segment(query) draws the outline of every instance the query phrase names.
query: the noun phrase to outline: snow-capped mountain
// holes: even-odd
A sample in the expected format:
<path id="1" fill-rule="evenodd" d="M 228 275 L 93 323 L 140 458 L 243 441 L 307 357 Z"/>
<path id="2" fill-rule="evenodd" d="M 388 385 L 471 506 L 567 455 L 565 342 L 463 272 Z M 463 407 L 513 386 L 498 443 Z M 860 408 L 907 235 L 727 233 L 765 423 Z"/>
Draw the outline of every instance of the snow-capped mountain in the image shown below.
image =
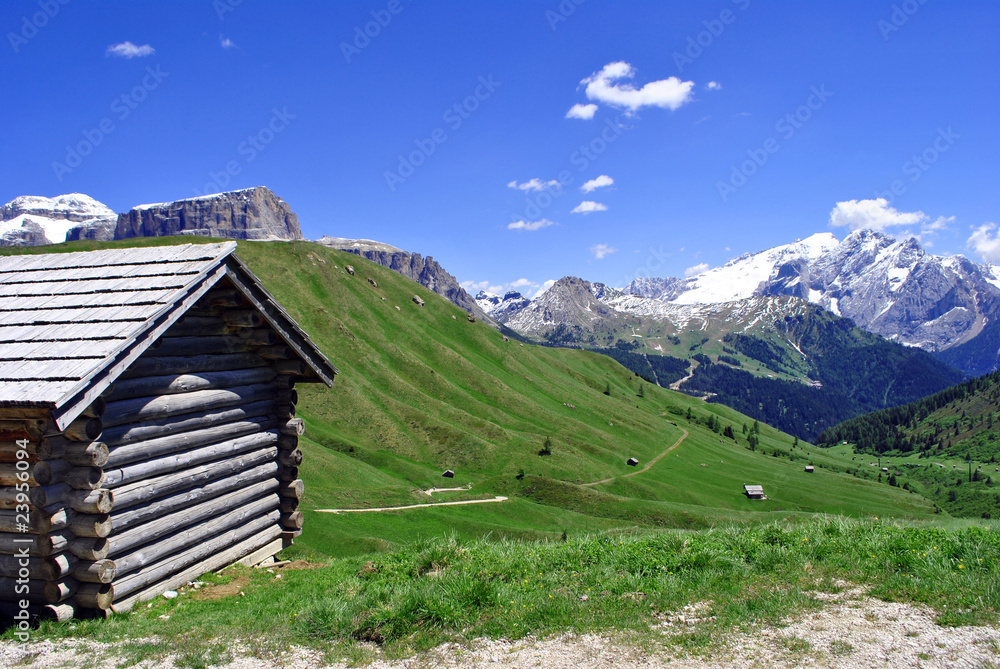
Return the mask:
<path id="1" fill-rule="evenodd" d="M 64 242 L 68 238 L 77 239 L 94 229 L 113 229 L 118 215 L 107 206 L 84 194 L 73 193 L 52 198 L 36 196 L 20 196 L 0 207 L 0 246 L 30 246 Z"/>
<path id="2" fill-rule="evenodd" d="M 800 241 L 766 250 L 758 253 L 747 254 L 720 266 L 685 280 L 683 287 L 670 301 L 680 304 L 710 304 L 740 300 L 758 294 L 760 284 L 769 280 L 777 267 L 803 262 L 807 264 L 823 256 L 837 247 L 838 241 L 832 233 L 819 233 Z"/>
<path id="3" fill-rule="evenodd" d="M 516 291 L 508 291 L 503 296 L 485 291 L 480 291 L 474 298 L 479 307 L 487 314 L 498 321 L 503 321 L 508 319 L 515 313 L 530 305 L 531 300 Z"/>
<path id="4" fill-rule="evenodd" d="M 634 281 L 624 291 L 679 305 L 716 304 L 739 300 L 756 295 L 786 295 L 799 297 L 856 322 L 860 327 L 901 343 L 936 352 L 974 339 L 990 321 L 1000 315 L 1000 271 L 993 265 L 979 265 L 961 256 L 944 257 L 927 254 L 916 239 L 898 240 L 884 233 L 859 229 L 838 242 L 831 233 L 821 233 L 795 243 L 741 256 L 719 267 L 682 281 L 675 279 L 646 279 Z M 657 281 L 671 288 L 658 294 L 648 288 Z"/>

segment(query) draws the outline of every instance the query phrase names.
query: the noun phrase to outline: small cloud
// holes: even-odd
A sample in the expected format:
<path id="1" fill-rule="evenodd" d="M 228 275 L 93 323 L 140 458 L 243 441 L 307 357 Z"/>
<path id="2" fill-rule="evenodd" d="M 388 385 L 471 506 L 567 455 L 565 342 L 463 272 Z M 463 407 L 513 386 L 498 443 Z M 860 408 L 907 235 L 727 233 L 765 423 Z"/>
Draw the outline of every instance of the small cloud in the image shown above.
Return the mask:
<path id="1" fill-rule="evenodd" d="M 694 266 L 690 267 L 685 270 L 685 278 L 689 278 L 705 272 L 709 270 L 710 266 L 706 263 L 701 263 Z"/>
<path id="2" fill-rule="evenodd" d="M 617 252 L 617 248 L 602 243 L 591 247 L 589 251 L 594 255 L 595 259 L 600 260 L 606 256 Z"/>
<path id="3" fill-rule="evenodd" d="M 507 184 L 507 188 L 515 188 L 526 192 L 533 191 L 542 191 L 551 188 L 557 188 L 561 186 L 560 182 L 556 180 L 551 180 L 544 182 L 537 178 L 532 178 L 531 180 L 519 184 L 515 179 Z"/>
<path id="4" fill-rule="evenodd" d="M 851 231 L 866 229 L 883 231 L 891 227 L 920 225 L 923 231 L 930 233 L 943 229 L 955 217 L 940 217 L 933 222 L 923 211 L 909 212 L 901 212 L 891 206 L 885 198 L 872 199 L 838 202 L 830 214 L 829 223 L 831 227 L 849 227 Z"/>
<path id="5" fill-rule="evenodd" d="M 478 282 L 469 280 L 460 283 L 460 286 L 473 296 L 477 294 L 481 291 L 484 291 L 489 293 L 500 294 L 503 289 L 501 285 L 494 285 L 487 281 L 480 281 Z"/>
<path id="6" fill-rule="evenodd" d="M 707 115 L 698 119 L 694 122 L 696 125 L 700 125 L 702 123 L 711 119 L 711 115 Z"/>
<path id="7" fill-rule="evenodd" d="M 940 216 L 933 221 L 930 221 L 922 225 L 921 230 L 921 234 L 928 234 L 940 231 L 949 230 L 949 224 L 955 222 L 956 218 L 955 216 L 946 217 Z"/>
<path id="8" fill-rule="evenodd" d="M 731 249 L 729 246 L 725 246 L 727 247 L 724 247 L 724 251 L 728 252 L 732 250 Z"/>
<path id="9" fill-rule="evenodd" d="M 967 241 L 967 247 L 986 261 L 992 263 L 1000 263 L 1000 234 L 991 232 L 998 228 L 995 223 L 989 222 L 982 225 L 975 229 L 973 233 Z"/>
<path id="10" fill-rule="evenodd" d="M 586 181 L 581 187 L 581 191 L 584 193 L 589 193 L 598 188 L 606 187 L 614 184 L 614 180 L 609 176 L 605 175 L 601 175 L 593 179 Z"/>
<path id="11" fill-rule="evenodd" d="M 618 61 L 606 65 L 601 70 L 582 80 L 588 99 L 625 109 L 633 113 L 642 107 L 651 106 L 675 110 L 692 100 L 693 81 L 683 82 L 676 77 L 650 82 L 637 90 L 631 83 L 622 83 L 621 80 L 634 78 L 635 70 L 629 63 Z"/>
<path id="12" fill-rule="evenodd" d="M 752 116 L 752 113 L 743 111 L 745 112 L 740 112 L 736 114 L 733 115 L 736 117 L 747 117 Z"/>
<path id="13" fill-rule="evenodd" d="M 220 38 L 220 46 L 225 49 L 230 49 L 236 47 L 235 43 L 229 38 L 224 36 L 220 35 L 219 40 Z"/>
<path id="14" fill-rule="evenodd" d="M 574 104 L 565 115 L 565 118 L 572 118 L 584 120 L 589 120 L 593 118 L 598 108 L 597 104 Z"/>
<path id="15" fill-rule="evenodd" d="M 715 81 L 711 81 L 706 84 L 707 90 L 714 91 L 722 89 L 722 85 Z"/>
<path id="16" fill-rule="evenodd" d="M 148 44 L 138 46 L 128 41 L 106 47 L 106 55 L 130 59 L 136 57 L 145 57 L 155 53 L 155 49 Z"/>
<path id="17" fill-rule="evenodd" d="M 570 213 L 574 213 L 588 214 L 600 211 L 605 211 L 608 209 L 606 205 L 593 201 L 583 201 L 575 208 Z"/>
<path id="18" fill-rule="evenodd" d="M 519 230 L 534 231 L 551 226 L 556 224 L 552 221 L 547 219 L 538 219 L 540 220 L 528 222 L 521 220 L 513 222 L 507 225 L 507 229 L 512 230 Z"/>
<path id="19" fill-rule="evenodd" d="M 466 281 L 459 283 L 469 294 L 476 295 L 481 291 L 498 295 L 503 295 L 511 291 L 519 292 L 523 295 L 527 293 L 535 292 L 541 285 L 526 278 L 520 278 L 510 283 L 498 284 L 493 284 L 488 281 Z"/>

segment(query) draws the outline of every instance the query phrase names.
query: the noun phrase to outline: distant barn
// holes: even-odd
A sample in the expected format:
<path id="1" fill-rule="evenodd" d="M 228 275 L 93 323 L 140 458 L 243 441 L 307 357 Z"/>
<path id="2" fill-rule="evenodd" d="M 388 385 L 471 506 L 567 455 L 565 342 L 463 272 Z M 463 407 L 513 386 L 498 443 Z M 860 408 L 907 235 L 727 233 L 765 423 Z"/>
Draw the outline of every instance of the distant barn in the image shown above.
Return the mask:
<path id="1" fill-rule="evenodd" d="M 745 483 L 744 488 L 746 496 L 750 499 L 758 499 L 763 500 L 767 498 L 761 485 L 746 485 Z"/>
<path id="2" fill-rule="evenodd" d="M 814 466 L 812 465 L 806 465 L 804 469 L 805 472 L 809 473 L 813 473 L 814 471 Z"/>
<path id="3" fill-rule="evenodd" d="M 630 466 L 636 466 L 640 463 L 639 462 L 636 458 L 632 457 L 627 460 L 626 464 Z"/>
<path id="4" fill-rule="evenodd" d="M 298 435 L 303 432 L 302 420 L 295 418 L 296 382 L 333 383 L 335 368 L 233 253 L 236 243 L 228 243 L 0 257 L 0 583 L 0 614 L 14 615 L 26 598 L 32 615 L 60 618 L 128 610 L 134 604 L 236 561 L 259 562 L 288 545 L 301 531 Z M 7 587 L 26 567 L 30 592 L 24 596 Z"/>

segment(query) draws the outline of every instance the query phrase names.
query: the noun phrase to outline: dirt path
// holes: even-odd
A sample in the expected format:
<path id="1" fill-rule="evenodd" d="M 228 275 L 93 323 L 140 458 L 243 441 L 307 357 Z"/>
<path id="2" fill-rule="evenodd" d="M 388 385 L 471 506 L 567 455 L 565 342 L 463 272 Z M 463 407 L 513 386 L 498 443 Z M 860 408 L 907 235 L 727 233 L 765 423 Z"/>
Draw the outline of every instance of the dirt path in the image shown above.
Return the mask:
<path id="1" fill-rule="evenodd" d="M 652 628 L 661 635 L 665 645 L 652 650 L 633 645 L 618 631 L 580 635 L 569 633 L 541 639 L 526 637 L 516 641 L 479 639 L 468 642 L 444 644 L 418 656 L 386 660 L 375 650 L 367 669 L 413 669 L 426 666 L 442 669 L 564 669 L 568 667 L 583 669 L 794 669 L 805 666 L 839 669 L 982 668 L 995 666 L 1000 639 L 1000 631 L 994 627 L 941 627 L 934 622 L 936 614 L 928 608 L 908 603 L 888 603 L 845 592 L 821 609 L 792 616 L 780 625 L 752 624 L 744 631 L 731 631 L 720 646 L 690 654 L 669 640 L 699 631 L 710 620 L 705 618 L 706 604 L 693 604 L 658 617 Z M 136 640 L 128 639 L 108 644 L 70 638 L 22 643 L 0 641 L 0 666 L 52 669 L 77 666 L 111 669 L 133 665 Z M 314 669 L 320 667 L 347 669 L 358 664 L 334 661 L 329 665 L 319 650 L 295 645 L 276 657 L 259 653 L 257 641 L 234 642 L 226 664 L 208 666 L 230 669 Z M 154 657 L 137 664 L 140 669 L 171 668 L 178 666 L 172 657 Z"/>
<path id="2" fill-rule="evenodd" d="M 505 502 L 509 499 L 504 496 L 497 496 L 492 499 L 472 500 L 418 504 L 393 507 L 346 509 L 316 509 L 315 512 L 332 513 L 336 514 L 345 513 L 372 512 L 393 511 L 432 507 L 462 505 Z"/>
<path id="3" fill-rule="evenodd" d="M 693 377 L 695 371 L 700 364 L 696 361 L 691 361 L 692 364 L 690 373 L 686 376 L 675 382 L 670 384 L 669 388 L 676 391 L 680 391 L 680 386 L 686 381 Z"/>
<path id="4" fill-rule="evenodd" d="M 584 487 L 589 487 L 610 482 L 618 478 L 625 478 L 637 475 L 646 472 L 668 454 L 680 445 L 689 433 L 683 428 L 678 425 L 676 425 L 683 433 L 673 444 L 653 459 L 641 469 L 618 476 L 604 479 L 588 483 L 579 484 Z"/>

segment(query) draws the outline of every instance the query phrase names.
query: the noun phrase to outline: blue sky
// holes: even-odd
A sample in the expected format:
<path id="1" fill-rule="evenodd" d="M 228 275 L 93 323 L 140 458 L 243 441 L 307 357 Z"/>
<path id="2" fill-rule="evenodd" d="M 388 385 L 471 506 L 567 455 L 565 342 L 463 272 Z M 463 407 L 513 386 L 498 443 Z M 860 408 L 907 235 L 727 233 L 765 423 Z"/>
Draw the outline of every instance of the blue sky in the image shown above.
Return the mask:
<path id="1" fill-rule="evenodd" d="M 346 2 L 9 0 L 0 7 L 5 104 L 1 108 L 0 202 L 22 195 L 88 194 L 117 210 L 216 191 L 266 184 L 297 211 L 305 236 L 369 237 L 434 257 L 468 286 L 519 287 L 529 295 L 546 281 L 570 274 L 621 286 L 637 274 L 675 275 L 826 230 L 843 237 L 853 227 L 877 227 L 895 234 L 918 234 L 932 251 L 1000 261 L 997 236 L 1000 76 L 1000 5 L 992 1 L 910 0 L 824 3 L 752 0 L 617 3 L 583 0 L 496 3 L 390 0 Z"/>

